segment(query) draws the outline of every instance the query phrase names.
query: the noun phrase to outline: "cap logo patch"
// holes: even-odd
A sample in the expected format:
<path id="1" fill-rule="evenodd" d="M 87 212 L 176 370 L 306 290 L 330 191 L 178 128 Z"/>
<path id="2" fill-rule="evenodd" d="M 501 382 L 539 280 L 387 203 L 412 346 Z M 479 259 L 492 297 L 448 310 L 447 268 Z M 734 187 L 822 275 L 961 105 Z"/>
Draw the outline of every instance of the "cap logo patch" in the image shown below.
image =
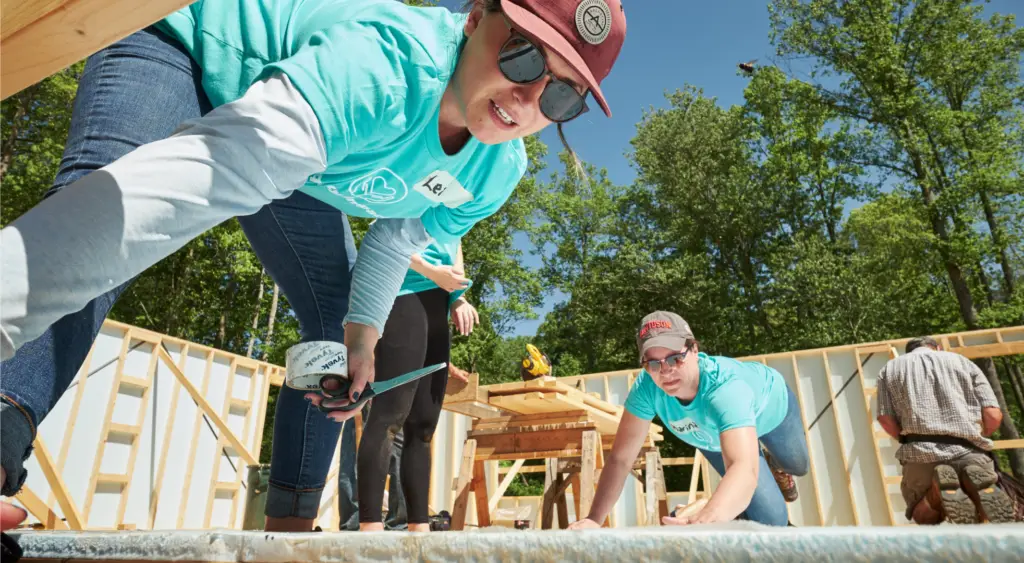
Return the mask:
<path id="1" fill-rule="evenodd" d="M 645 324 L 642 328 L 640 334 L 640 338 L 646 337 L 649 332 L 656 329 L 670 329 L 672 326 L 670 322 L 661 320 L 657 320 L 655 321 L 651 321 Z"/>
<path id="2" fill-rule="evenodd" d="M 588 43 L 595 45 L 602 43 L 609 36 L 611 24 L 611 11 L 605 0 L 584 0 L 578 5 L 575 15 L 575 23 L 580 36 Z"/>

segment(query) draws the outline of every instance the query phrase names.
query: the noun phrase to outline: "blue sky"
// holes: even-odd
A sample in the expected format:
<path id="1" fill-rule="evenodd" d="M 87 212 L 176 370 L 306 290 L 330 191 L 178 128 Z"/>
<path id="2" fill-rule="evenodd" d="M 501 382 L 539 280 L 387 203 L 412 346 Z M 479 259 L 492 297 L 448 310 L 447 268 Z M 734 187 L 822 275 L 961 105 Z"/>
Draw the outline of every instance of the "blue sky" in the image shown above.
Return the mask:
<path id="1" fill-rule="evenodd" d="M 769 22 L 766 0 L 623 0 L 627 16 L 627 38 L 615 68 L 601 86 L 611 106 L 613 117 L 608 119 L 591 99 L 591 111 L 566 128 L 567 138 L 583 160 L 608 170 L 610 179 L 617 184 L 629 184 L 635 179 L 635 173 L 625 155 L 644 109 L 665 106 L 664 94 L 689 84 L 702 88 L 707 96 L 716 97 L 722 106 L 742 103 L 743 90 L 747 81 L 737 73 L 737 63 L 759 58 L 758 65 L 771 64 L 775 54 L 769 40 Z M 985 11 L 1016 14 L 1018 25 L 1024 20 L 1024 0 L 992 0 Z M 558 294 L 550 294 L 536 321 L 521 322 L 514 334 L 533 335 L 546 312 L 566 296 Z M 554 155 L 561 146 L 553 127 L 540 135 Z M 441 5 L 461 7 L 462 1 L 444 0 Z M 536 265 L 540 259 L 530 258 L 527 264 Z M 522 248 L 531 248 L 528 241 L 522 240 Z M 552 158 L 548 168 L 557 166 Z"/>

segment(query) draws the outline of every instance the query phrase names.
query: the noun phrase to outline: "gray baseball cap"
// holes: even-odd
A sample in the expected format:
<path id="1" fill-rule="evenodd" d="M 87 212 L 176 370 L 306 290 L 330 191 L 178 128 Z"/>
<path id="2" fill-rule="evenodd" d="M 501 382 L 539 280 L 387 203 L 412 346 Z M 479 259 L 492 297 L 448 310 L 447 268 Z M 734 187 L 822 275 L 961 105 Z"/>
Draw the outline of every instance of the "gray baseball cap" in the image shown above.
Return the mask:
<path id="1" fill-rule="evenodd" d="M 695 338 L 687 322 L 677 314 L 663 311 L 656 311 L 645 316 L 641 322 L 637 331 L 637 343 L 640 361 L 642 362 L 646 351 L 654 347 L 662 347 L 681 351 L 685 348 L 687 340 Z"/>

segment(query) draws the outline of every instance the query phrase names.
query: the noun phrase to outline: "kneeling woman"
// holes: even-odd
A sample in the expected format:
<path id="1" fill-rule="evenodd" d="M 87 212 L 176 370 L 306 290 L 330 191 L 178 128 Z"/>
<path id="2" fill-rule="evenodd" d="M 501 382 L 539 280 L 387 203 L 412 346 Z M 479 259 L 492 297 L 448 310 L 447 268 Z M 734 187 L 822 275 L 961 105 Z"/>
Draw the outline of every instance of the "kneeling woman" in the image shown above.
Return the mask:
<path id="1" fill-rule="evenodd" d="M 605 519 L 619 495 L 647 434 L 651 420 L 657 415 L 678 438 L 700 450 L 722 477 L 720 484 L 703 509 L 688 518 L 665 517 L 664 524 L 687 524 L 729 521 L 739 517 L 769 525 L 784 526 L 788 523 L 786 501 L 796 500 L 796 491 L 792 475 L 805 475 L 808 469 L 808 451 L 797 400 L 779 372 L 761 364 L 699 353 L 697 342 L 687 323 L 675 313 L 655 312 L 644 318 L 639 328 L 637 339 L 642 370 L 630 390 L 611 454 L 601 475 L 595 499 L 588 517 L 569 526 L 574 529 L 597 527 Z M 767 450 L 767 461 L 760 444 Z"/>

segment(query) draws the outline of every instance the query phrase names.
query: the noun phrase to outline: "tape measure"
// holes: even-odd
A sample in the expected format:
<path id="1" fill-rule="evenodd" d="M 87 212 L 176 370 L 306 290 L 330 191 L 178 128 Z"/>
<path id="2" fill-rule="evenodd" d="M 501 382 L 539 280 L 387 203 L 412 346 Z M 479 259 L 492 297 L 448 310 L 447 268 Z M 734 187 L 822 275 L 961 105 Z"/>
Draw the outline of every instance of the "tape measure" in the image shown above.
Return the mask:
<path id="1" fill-rule="evenodd" d="M 294 345 L 286 351 L 286 369 L 285 384 L 290 388 L 309 391 L 319 391 L 321 379 L 326 375 L 335 375 L 347 379 L 348 375 L 347 350 L 346 346 L 340 342 L 328 341 L 312 341 Z"/>

